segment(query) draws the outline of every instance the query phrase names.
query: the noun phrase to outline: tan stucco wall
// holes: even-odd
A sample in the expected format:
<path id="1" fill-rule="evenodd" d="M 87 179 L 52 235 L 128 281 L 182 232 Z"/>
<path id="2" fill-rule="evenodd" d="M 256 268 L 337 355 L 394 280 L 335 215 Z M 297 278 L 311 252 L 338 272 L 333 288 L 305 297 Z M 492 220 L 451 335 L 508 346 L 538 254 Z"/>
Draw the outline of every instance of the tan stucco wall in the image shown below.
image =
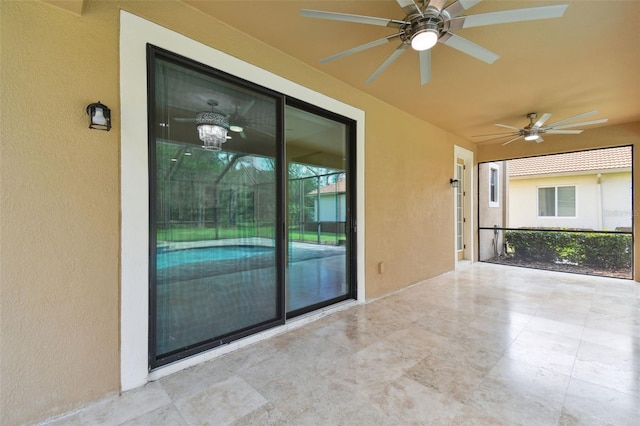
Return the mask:
<path id="1" fill-rule="evenodd" d="M 0 206 L 0 286 L 1 337 L 0 358 L 0 424 L 13 425 L 72 408 L 76 402 L 93 400 L 118 391 L 119 346 L 118 319 L 119 275 L 119 216 L 118 123 L 110 133 L 87 130 L 86 105 L 99 100 L 117 110 L 118 96 L 116 30 L 118 26 L 115 12 L 91 19 L 84 19 L 52 6 L 30 1 L 1 1 L 1 87 Z"/>
<path id="2" fill-rule="evenodd" d="M 449 180 L 453 175 L 453 144 L 474 150 L 470 144 L 339 82 L 177 1 L 85 1 L 81 16 L 40 1 L 1 1 L 0 10 L 2 132 L 0 150 L 0 311 L 2 324 L 0 354 L 0 424 L 9 425 L 34 421 L 56 415 L 119 391 L 119 141 L 119 12 L 122 8 L 303 85 L 366 111 L 366 245 L 367 298 L 374 298 L 453 268 L 453 210 Z M 114 128 L 109 133 L 87 129 L 85 105 L 99 100 L 112 108 Z M 385 262 L 385 274 L 378 274 L 378 262 Z"/>
<path id="3" fill-rule="evenodd" d="M 499 228 L 507 227 L 506 218 L 506 213 L 508 210 L 508 202 L 509 198 L 506 193 L 507 187 L 505 183 L 507 176 L 506 166 L 505 162 L 497 161 L 499 162 L 483 163 L 478 165 L 478 222 L 480 228 L 492 228 L 496 226 Z M 494 257 L 496 253 L 501 254 L 503 250 L 504 240 L 504 231 L 499 231 L 496 235 L 495 230 L 481 229 L 478 235 L 478 260 L 484 261 Z M 498 204 L 494 205 L 490 203 L 490 180 L 491 176 L 490 172 L 492 168 L 498 169 Z"/>

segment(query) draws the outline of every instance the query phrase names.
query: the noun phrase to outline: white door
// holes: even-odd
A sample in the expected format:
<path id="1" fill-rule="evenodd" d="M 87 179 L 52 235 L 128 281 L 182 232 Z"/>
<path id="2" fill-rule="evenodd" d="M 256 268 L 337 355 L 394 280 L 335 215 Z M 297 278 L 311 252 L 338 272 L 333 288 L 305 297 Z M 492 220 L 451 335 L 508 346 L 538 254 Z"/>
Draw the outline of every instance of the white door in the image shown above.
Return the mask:
<path id="1" fill-rule="evenodd" d="M 464 251 L 465 247 L 464 240 L 464 225 L 465 221 L 464 212 L 464 200 L 465 194 L 464 187 L 464 171 L 465 169 L 464 160 L 460 159 L 457 159 L 456 170 L 456 178 L 458 182 L 458 185 L 455 189 L 455 216 L 456 230 L 455 234 L 457 259 L 460 260 L 464 259 Z"/>

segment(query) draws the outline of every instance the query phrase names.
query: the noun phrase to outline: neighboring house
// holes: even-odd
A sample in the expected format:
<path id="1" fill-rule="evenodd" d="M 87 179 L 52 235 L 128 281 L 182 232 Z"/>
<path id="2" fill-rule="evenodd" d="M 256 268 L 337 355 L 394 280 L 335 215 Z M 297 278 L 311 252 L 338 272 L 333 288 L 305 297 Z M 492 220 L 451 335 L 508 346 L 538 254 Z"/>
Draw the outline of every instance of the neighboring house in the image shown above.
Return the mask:
<path id="1" fill-rule="evenodd" d="M 321 232 L 336 232 L 341 234 L 345 234 L 346 214 L 346 179 L 343 177 L 333 183 L 331 183 L 309 192 L 307 196 L 313 198 L 313 223 L 307 222 L 304 229 Z"/>
<path id="2" fill-rule="evenodd" d="M 308 195 L 314 197 L 314 220 L 322 222 L 344 222 L 346 219 L 346 179 L 342 178 L 334 183 L 329 184 L 315 190 L 309 192 Z"/>
<path id="3" fill-rule="evenodd" d="M 508 161 L 509 178 L 508 227 L 515 228 L 523 227 L 544 228 L 574 228 L 600 230 L 630 229 L 632 225 L 632 147 L 619 147 L 606 149 L 585 151 L 555 155 L 518 159 Z"/>

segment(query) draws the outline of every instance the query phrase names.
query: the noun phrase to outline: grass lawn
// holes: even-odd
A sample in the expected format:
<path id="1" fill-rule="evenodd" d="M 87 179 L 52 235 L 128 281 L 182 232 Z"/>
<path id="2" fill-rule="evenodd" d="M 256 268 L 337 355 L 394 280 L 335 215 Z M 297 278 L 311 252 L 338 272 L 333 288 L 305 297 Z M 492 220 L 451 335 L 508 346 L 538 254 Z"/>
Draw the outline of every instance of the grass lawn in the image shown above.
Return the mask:
<path id="1" fill-rule="evenodd" d="M 181 242 L 192 241 L 212 240 L 216 239 L 216 229 L 204 227 L 173 227 L 170 229 L 159 229 L 157 232 L 157 241 L 164 241 Z M 257 237 L 268 238 L 274 238 L 274 228 L 270 226 L 257 227 L 241 225 L 233 227 L 218 227 L 218 239 L 243 238 Z M 318 236 L 316 232 L 307 231 L 301 232 L 297 228 L 289 228 L 289 241 L 317 242 Z M 320 239 L 321 243 L 328 244 L 335 244 L 340 240 L 346 240 L 345 234 L 325 233 L 320 233 Z"/>

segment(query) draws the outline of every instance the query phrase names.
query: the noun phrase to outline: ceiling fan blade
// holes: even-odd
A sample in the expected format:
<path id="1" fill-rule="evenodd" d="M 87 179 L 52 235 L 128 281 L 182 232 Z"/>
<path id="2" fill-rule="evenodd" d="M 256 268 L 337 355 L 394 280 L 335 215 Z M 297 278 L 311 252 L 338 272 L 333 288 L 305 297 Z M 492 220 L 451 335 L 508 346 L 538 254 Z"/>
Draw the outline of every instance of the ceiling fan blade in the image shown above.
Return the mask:
<path id="1" fill-rule="evenodd" d="M 510 137 L 518 135 L 518 137 L 519 137 L 518 133 L 513 133 L 505 135 L 504 135 L 488 139 L 480 141 L 478 142 L 480 143 L 484 143 L 492 141 L 501 139 L 505 139 L 506 137 Z"/>
<path id="2" fill-rule="evenodd" d="M 496 136 L 498 137 L 494 139 L 497 139 L 502 138 L 510 136 L 514 136 L 520 133 L 518 132 L 502 132 L 500 133 L 485 134 L 477 135 L 472 135 L 472 137 L 483 137 L 492 136 Z"/>
<path id="3" fill-rule="evenodd" d="M 251 108 L 255 105 L 256 101 L 257 100 L 253 99 L 247 103 L 242 109 L 239 114 L 241 117 L 245 117 L 248 113 Z"/>
<path id="4" fill-rule="evenodd" d="M 521 135 L 517 136 L 517 137 L 510 140 L 502 144 L 503 146 L 515 141 L 521 138 L 523 136 Z"/>
<path id="5" fill-rule="evenodd" d="M 520 128 L 507 125 L 501 124 L 495 124 L 495 126 L 497 126 L 512 129 L 518 131 L 522 130 Z"/>
<path id="6" fill-rule="evenodd" d="M 549 130 L 564 129 L 573 127 L 577 127 L 590 125 L 604 123 L 608 121 L 608 119 L 604 118 L 606 119 L 600 119 L 583 122 L 576 123 L 557 126 L 558 125 L 555 125 L 551 127 L 547 126 L 551 129 Z"/>
<path id="7" fill-rule="evenodd" d="M 550 134 L 579 134 L 583 132 L 583 130 L 561 130 L 549 129 L 551 130 L 547 130 L 543 133 Z"/>
<path id="8" fill-rule="evenodd" d="M 380 66 L 376 69 L 366 81 L 365 83 L 369 84 L 373 81 L 394 61 L 406 50 L 408 46 L 406 44 L 402 43 Z"/>
<path id="9" fill-rule="evenodd" d="M 550 118 L 552 114 L 548 113 L 544 113 L 540 118 L 540 119 L 533 124 L 532 128 L 539 128 Z"/>
<path id="10" fill-rule="evenodd" d="M 538 136 L 535 140 L 536 143 L 540 143 L 544 141 L 544 139 L 542 137 Z"/>
<path id="11" fill-rule="evenodd" d="M 445 8 L 444 12 L 449 15 L 450 18 L 454 18 L 463 12 L 478 4 L 482 0 L 457 0 Z"/>
<path id="12" fill-rule="evenodd" d="M 399 28 L 406 23 L 403 21 L 391 19 L 342 13 L 321 11 L 305 9 L 300 10 L 301 16 L 315 18 L 332 20 L 366 24 L 398 28 Z"/>
<path id="13" fill-rule="evenodd" d="M 571 117 L 551 123 L 543 127 L 548 128 L 557 128 L 558 125 L 562 125 L 565 123 L 572 121 L 590 116 L 595 114 L 599 111 L 595 110 L 584 113 Z"/>
<path id="14" fill-rule="evenodd" d="M 407 16 L 416 15 L 416 14 L 422 16 L 423 14 L 421 10 L 415 2 L 414 0 L 396 0 L 398 4 L 403 10 Z"/>
<path id="15" fill-rule="evenodd" d="M 481 14 L 464 16 L 457 18 L 451 20 L 450 26 L 450 30 L 507 23 L 556 18 L 562 17 L 569 4 L 557 5 L 529 8 L 501 11 Z"/>
<path id="16" fill-rule="evenodd" d="M 431 58 L 430 49 L 419 52 L 420 71 L 421 81 L 421 86 L 429 82 L 431 78 Z"/>
<path id="17" fill-rule="evenodd" d="M 358 46 L 352 48 L 328 57 L 321 59 L 319 63 L 324 63 L 335 60 L 340 58 L 372 48 L 381 45 L 388 43 L 391 39 L 399 37 L 403 33 L 398 33 Z"/>
<path id="18" fill-rule="evenodd" d="M 451 47 L 476 58 L 486 63 L 491 64 L 497 60 L 500 56 L 493 52 L 489 51 L 489 50 L 470 41 L 452 33 L 445 33 L 440 37 L 439 42 Z"/>
<path id="19" fill-rule="evenodd" d="M 440 12 L 442 9 L 447 0 L 431 0 L 428 5 L 428 8 L 434 8 Z"/>

